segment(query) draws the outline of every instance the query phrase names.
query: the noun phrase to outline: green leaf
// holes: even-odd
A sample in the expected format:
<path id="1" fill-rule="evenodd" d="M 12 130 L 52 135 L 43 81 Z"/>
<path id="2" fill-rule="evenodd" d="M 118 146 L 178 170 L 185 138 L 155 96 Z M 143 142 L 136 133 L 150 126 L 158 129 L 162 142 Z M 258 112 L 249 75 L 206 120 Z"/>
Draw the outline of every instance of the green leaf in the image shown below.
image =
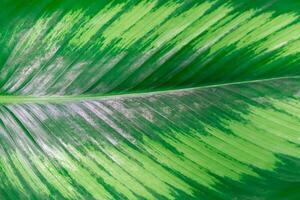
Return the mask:
<path id="1" fill-rule="evenodd" d="M 239 1 L 235 0 L 167 1 L 154 0 L 136 1 L 61 1 L 51 0 L 37 1 L 5 0 L 0 3 L 0 87 L 0 199 L 300 199 L 300 97 L 299 42 L 300 35 L 299 2 L 295 0 L 277 1 Z"/>

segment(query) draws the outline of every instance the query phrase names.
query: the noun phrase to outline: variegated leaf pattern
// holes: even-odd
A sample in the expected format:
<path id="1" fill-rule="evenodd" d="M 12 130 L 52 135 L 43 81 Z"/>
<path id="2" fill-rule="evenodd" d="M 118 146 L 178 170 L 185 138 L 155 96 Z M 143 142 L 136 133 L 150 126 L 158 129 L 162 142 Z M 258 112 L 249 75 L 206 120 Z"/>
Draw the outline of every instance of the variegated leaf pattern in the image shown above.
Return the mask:
<path id="1" fill-rule="evenodd" d="M 300 199 L 300 84 L 299 55 L 300 27 L 299 14 L 300 2 L 296 0 L 187 0 L 100 1 L 80 0 L 34 0 L 30 1 L 16 0 L 2 0 L 0 7 L 0 199 L 203 199 Z"/>
<path id="2" fill-rule="evenodd" d="M 68 102 L 3 104 L 0 108 L 1 117 L 0 132 L 1 199 L 185 199 L 298 199 L 300 183 L 300 149 L 300 129 L 299 79 L 288 79 L 256 83 L 235 85 L 133 96 L 123 96 L 89 100 Z"/>
<path id="3" fill-rule="evenodd" d="M 1 46 L 0 93 L 5 94 L 36 95 L 62 95 L 118 93 L 141 91 L 170 89 L 230 82 L 299 75 L 298 65 L 299 59 L 300 23 L 297 9 L 300 5 L 296 0 L 281 1 L 267 0 L 260 1 L 247 0 L 243 1 L 231 0 L 195 0 L 183 1 L 179 0 L 163 1 L 156 0 L 134 1 L 78 1 L 74 2 L 70 0 L 60 1 L 51 0 L 33 1 L 25 3 L 21 0 L 6 0 L 1 3 L 0 26 Z"/>

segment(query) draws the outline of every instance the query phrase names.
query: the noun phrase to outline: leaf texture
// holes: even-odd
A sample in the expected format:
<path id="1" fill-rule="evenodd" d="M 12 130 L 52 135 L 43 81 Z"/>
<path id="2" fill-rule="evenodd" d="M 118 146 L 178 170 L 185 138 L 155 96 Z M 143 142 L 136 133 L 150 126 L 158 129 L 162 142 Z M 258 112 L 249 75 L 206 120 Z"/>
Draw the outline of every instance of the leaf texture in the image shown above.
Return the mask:
<path id="1" fill-rule="evenodd" d="M 183 1 L 179 0 L 164 1 L 156 0 L 134 1 L 67 1 L 46 0 L 40 1 L 2 0 L 0 7 L 0 199 L 189 199 L 300 199 L 300 116 L 299 91 L 300 87 L 299 52 L 300 25 L 299 20 L 299 2 L 295 0 L 276 1 L 196 0 Z"/>
<path id="2" fill-rule="evenodd" d="M 15 1 L 8 0 L 1 3 L 3 10 L 0 16 L 1 25 L 0 32 L 1 38 L 0 42 L 1 46 L 0 93 L 4 94 L 35 95 L 66 95 L 87 94 L 130 93 L 136 91 L 160 90 L 181 88 L 212 84 L 298 75 L 300 25 L 298 12 L 299 2 L 294 0 L 281 1 L 268 0 L 264 1 L 209 0 L 195 1 L 104 1 L 97 2 L 91 1 L 60 1 L 48 0 L 25 3 L 19 0 Z"/>
<path id="3" fill-rule="evenodd" d="M 50 198 L 83 199 L 243 199 L 261 198 L 266 199 L 298 199 L 300 182 L 299 119 L 300 106 L 299 101 L 299 79 L 289 79 L 256 83 L 180 91 L 134 97 L 123 97 L 63 103 L 45 103 L 5 104 L 1 106 L 1 146 L 0 150 L 1 182 L 0 188 L 2 199 L 46 199 Z"/>

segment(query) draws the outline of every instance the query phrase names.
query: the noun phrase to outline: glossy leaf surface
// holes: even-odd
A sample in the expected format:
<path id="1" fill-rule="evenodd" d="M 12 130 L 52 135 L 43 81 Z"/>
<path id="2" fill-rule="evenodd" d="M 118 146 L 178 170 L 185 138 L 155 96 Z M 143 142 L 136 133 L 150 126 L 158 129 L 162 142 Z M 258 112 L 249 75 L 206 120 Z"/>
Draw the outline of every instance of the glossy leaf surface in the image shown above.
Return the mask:
<path id="1" fill-rule="evenodd" d="M 0 166 L 0 199 L 300 199 L 300 114 L 299 93 L 300 85 L 299 54 L 300 28 L 298 8 L 300 4 L 297 0 L 277 1 L 238 1 L 234 0 L 172 1 L 59 1 L 51 0 L 26 2 L 6 0 L 1 2 L 0 25 Z"/>
<path id="2" fill-rule="evenodd" d="M 8 0 L 1 3 L 3 10 L 0 15 L 1 26 L 0 90 L 1 94 L 46 95 L 57 94 L 61 95 L 84 94 L 129 93 L 136 91 L 141 91 L 172 89 L 212 84 L 298 75 L 300 24 L 297 8 L 300 3 L 294 0 L 284 1 L 237 1 L 233 0 L 173 1 L 102 1 L 98 2 L 92 1 L 33 1 L 29 3 Z"/>

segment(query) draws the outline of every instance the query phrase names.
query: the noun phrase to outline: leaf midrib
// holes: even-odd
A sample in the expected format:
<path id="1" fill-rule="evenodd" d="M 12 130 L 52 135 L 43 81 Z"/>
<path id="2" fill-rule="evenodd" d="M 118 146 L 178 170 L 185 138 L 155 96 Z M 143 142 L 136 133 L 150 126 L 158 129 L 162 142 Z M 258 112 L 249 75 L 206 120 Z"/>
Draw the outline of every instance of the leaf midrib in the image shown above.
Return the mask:
<path id="1" fill-rule="evenodd" d="M 124 93 L 118 94 L 84 95 L 64 95 L 60 96 L 56 95 L 46 96 L 22 95 L 0 95 L 0 104 L 11 104 L 34 103 L 55 103 L 76 102 L 84 101 L 101 100 L 110 100 L 124 98 L 128 98 L 145 96 L 149 96 L 163 94 L 179 94 L 183 92 L 191 91 L 200 89 L 211 88 L 215 88 L 222 87 L 230 85 L 240 85 L 244 84 L 253 83 L 266 82 L 274 80 L 293 79 L 300 78 L 300 76 L 283 76 L 285 77 L 280 77 L 264 79 L 245 81 L 226 83 L 218 84 L 214 84 L 202 86 L 175 89 L 165 90 L 161 90 L 145 92 L 140 92 Z"/>

